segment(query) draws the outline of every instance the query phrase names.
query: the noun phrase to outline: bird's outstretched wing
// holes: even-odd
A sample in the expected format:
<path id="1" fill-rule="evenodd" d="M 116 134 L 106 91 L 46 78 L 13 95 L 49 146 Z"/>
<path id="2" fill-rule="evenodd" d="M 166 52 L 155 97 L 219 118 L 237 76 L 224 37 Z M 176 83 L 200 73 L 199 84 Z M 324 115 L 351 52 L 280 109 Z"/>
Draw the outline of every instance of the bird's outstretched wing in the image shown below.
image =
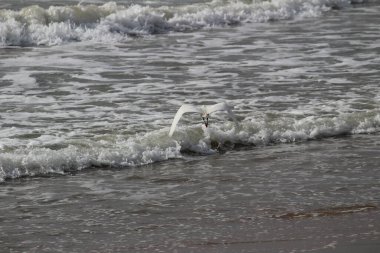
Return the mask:
<path id="1" fill-rule="evenodd" d="M 191 112 L 198 113 L 202 114 L 202 112 L 201 108 L 196 107 L 192 105 L 184 104 L 178 110 L 173 120 L 169 134 L 169 136 L 170 138 L 173 134 L 176 128 L 176 126 L 183 114 L 186 113 Z"/>
<path id="2" fill-rule="evenodd" d="M 231 119 L 235 121 L 236 121 L 234 113 L 232 111 L 232 107 L 227 104 L 227 103 L 224 102 L 213 105 L 207 106 L 205 107 L 207 112 L 205 113 L 210 114 L 217 111 L 226 111 Z"/>

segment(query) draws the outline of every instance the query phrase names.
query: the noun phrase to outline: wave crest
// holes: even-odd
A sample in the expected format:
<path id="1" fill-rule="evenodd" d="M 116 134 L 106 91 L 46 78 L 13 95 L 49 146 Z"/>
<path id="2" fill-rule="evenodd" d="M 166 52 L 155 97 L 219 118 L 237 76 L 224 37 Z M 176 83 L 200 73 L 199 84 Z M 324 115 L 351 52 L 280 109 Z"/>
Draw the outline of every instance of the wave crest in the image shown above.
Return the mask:
<path id="1" fill-rule="evenodd" d="M 112 41 L 123 42 L 131 36 L 172 32 L 192 31 L 208 27 L 218 27 L 250 22 L 264 22 L 297 18 L 316 17 L 336 6 L 340 8 L 350 4 L 351 0 L 274 0 L 270 1 L 258 0 L 215 0 L 209 3 L 179 6 L 173 7 L 168 6 L 154 7 L 137 5 L 125 6 L 110 2 L 99 6 L 95 5 L 53 6 L 45 9 L 35 5 L 23 8 L 19 11 L 5 10 L 0 10 L 0 43 L 4 46 L 55 45 L 72 41 L 85 41 L 92 40 L 106 42 Z"/>
<path id="2" fill-rule="evenodd" d="M 0 155 L 0 182 L 10 178 L 17 178 L 27 176 L 42 175 L 52 173 L 61 174 L 93 167 L 107 167 L 111 168 L 137 166 L 182 157 L 182 152 L 189 152 L 203 154 L 211 154 L 216 152 L 216 146 L 231 148 L 235 145 L 246 145 L 261 146 L 270 144 L 299 142 L 304 141 L 351 134 L 376 133 L 380 131 L 380 114 L 378 111 L 348 114 L 332 118 L 318 118 L 314 116 L 298 120 L 290 117 L 280 117 L 276 118 L 264 117 L 252 119 L 246 119 L 236 125 L 231 122 L 220 124 L 214 124 L 205 132 L 198 126 L 180 126 L 171 138 L 168 137 L 168 129 L 156 130 L 143 135 L 138 135 L 128 138 L 124 136 L 106 136 L 102 139 L 64 140 L 59 144 L 60 148 L 53 148 L 45 147 L 40 144 L 23 147 L 0 147 L 3 151 Z"/>

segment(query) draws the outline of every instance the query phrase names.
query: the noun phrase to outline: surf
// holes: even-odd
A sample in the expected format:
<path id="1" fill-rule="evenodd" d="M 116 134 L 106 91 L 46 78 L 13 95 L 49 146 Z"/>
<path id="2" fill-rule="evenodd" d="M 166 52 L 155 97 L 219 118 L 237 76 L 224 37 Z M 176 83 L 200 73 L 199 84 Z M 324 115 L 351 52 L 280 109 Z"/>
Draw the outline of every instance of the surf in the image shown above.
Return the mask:
<path id="1" fill-rule="evenodd" d="M 4 9 L 0 10 L 0 46 L 39 46 L 44 45 L 51 46 L 65 43 L 83 41 L 92 41 L 104 43 L 124 43 L 133 37 L 176 32 L 191 32 L 199 30 L 258 22 L 268 22 L 295 19 L 301 19 L 320 16 L 332 9 L 337 9 L 348 7 L 354 1 L 346 0 L 282 0 L 265 1 L 215 0 L 210 2 L 178 6 L 161 6 L 155 7 L 140 5 L 123 5 L 111 2 L 101 5 L 87 5 L 83 4 L 64 6 L 51 6 L 45 9 L 37 5 L 26 7 L 20 10 L 12 10 Z"/>
<path id="2" fill-rule="evenodd" d="M 183 159 L 187 153 L 198 155 L 210 155 L 219 152 L 213 147 L 213 143 L 218 143 L 227 150 L 236 147 L 246 146 L 252 148 L 259 148 L 264 146 L 320 140 L 327 138 L 361 134 L 377 134 L 380 130 L 380 112 L 375 110 L 366 112 L 344 114 L 334 117 L 311 116 L 299 119 L 293 117 L 281 116 L 275 118 L 264 115 L 253 118 L 245 118 L 237 123 L 229 121 L 217 121 L 212 124 L 205 133 L 198 124 L 182 124 L 176 130 L 176 134 L 168 138 L 169 127 L 129 136 L 117 134 L 112 136 L 106 135 L 101 138 L 85 138 L 73 140 L 68 139 L 64 140 L 53 148 L 41 145 L 16 146 L 2 146 L 0 156 L 0 182 L 10 179 L 33 176 L 56 174 L 62 175 L 92 168 L 124 168 L 140 166 L 171 159 Z"/>

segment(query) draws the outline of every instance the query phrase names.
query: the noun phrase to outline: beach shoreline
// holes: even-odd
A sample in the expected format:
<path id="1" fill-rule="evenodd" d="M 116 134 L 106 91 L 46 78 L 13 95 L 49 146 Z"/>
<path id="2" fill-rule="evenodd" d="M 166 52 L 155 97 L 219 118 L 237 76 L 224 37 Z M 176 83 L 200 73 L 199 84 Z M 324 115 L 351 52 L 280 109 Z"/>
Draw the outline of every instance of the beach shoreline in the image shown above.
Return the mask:
<path id="1" fill-rule="evenodd" d="M 2 198 L 1 208 L 0 251 L 5 252 L 245 252 L 313 252 L 319 253 L 332 252 L 377 252 L 380 248 L 380 213 L 375 180 L 380 175 L 367 171 L 377 164 L 376 159 L 367 159 L 380 151 L 377 149 L 379 134 L 324 139 L 324 148 L 320 148 L 320 140 L 305 143 L 276 145 L 265 147 L 233 150 L 196 159 L 192 156 L 138 167 L 121 169 L 94 169 L 61 176 L 24 178 L 2 183 L 0 187 Z M 347 167 L 339 168 L 345 170 L 346 176 L 342 178 L 334 166 L 348 160 Z M 296 167 L 302 168 L 302 174 Z"/>

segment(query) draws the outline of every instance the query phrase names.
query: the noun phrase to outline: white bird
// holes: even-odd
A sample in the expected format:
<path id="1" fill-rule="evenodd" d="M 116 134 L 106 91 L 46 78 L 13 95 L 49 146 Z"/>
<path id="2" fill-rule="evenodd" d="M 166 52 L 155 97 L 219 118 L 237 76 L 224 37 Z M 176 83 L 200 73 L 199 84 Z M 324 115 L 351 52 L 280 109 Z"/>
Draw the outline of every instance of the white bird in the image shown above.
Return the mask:
<path id="1" fill-rule="evenodd" d="M 224 102 L 213 105 L 197 107 L 192 105 L 187 104 L 183 104 L 178 110 L 173 120 L 169 134 L 170 138 L 173 134 L 180 119 L 184 113 L 192 112 L 195 113 L 200 113 L 203 121 L 206 127 L 208 127 L 208 119 L 210 114 L 217 111 L 227 111 L 228 114 L 230 118 L 232 118 L 235 122 L 235 117 L 231 109 L 232 109 L 229 105 Z"/>

